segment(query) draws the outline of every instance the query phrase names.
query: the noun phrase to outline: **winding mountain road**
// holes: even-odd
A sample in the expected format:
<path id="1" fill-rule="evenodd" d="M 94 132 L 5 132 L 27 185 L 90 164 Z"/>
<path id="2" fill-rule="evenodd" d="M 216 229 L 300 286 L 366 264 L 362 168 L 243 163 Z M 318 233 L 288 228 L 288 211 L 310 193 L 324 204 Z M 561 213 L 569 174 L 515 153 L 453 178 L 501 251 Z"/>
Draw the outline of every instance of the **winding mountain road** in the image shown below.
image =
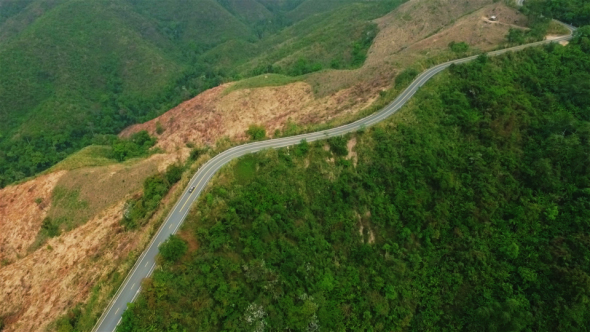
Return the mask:
<path id="1" fill-rule="evenodd" d="M 450 61 L 433 67 L 422 73 L 390 104 L 383 109 L 369 116 L 349 124 L 323 131 L 295 136 L 246 144 L 234 147 L 221 153 L 210 160 L 200 168 L 190 181 L 187 187 L 146 249 L 139 258 L 93 329 L 94 332 L 109 332 L 114 331 L 120 322 L 128 303 L 133 302 L 140 292 L 142 280 L 151 275 L 156 265 L 156 257 L 159 245 L 178 230 L 192 206 L 216 172 L 233 159 L 268 148 L 276 149 L 298 144 L 303 140 L 310 142 L 351 133 L 363 128 L 372 126 L 396 113 L 418 90 L 425 83 L 433 77 L 453 64 L 460 64 L 475 60 L 477 56 Z M 570 30 L 571 34 L 556 39 L 543 41 L 487 53 L 490 57 L 509 52 L 553 42 L 557 42 L 570 40 L 575 27 L 561 23 Z M 188 189 L 194 186 L 195 190 L 191 193 Z M 520 5 L 522 0 L 517 0 Z"/>

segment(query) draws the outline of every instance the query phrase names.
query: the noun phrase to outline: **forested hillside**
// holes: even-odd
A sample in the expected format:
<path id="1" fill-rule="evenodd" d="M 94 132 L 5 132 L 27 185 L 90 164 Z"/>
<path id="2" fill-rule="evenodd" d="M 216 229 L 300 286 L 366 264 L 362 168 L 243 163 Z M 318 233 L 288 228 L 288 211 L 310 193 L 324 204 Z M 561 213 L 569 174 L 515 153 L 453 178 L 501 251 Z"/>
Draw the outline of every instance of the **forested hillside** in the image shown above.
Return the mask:
<path id="1" fill-rule="evenodd" d="M 590 2 L 583 0 L 527 0 L 525 3 L 526 8 L 542 14 L 547 17 L 551 17 L 576 26 L 590 25 Z"/>
<path id="2" fill-rule="evenodd" d="M 590 324 L 590 98 L 590 49 L 580 48 L 581 37 L 568 46 L 551 45 L 493 58 L 482 56 L 470 64 L 455 66 L 425 85 L 403 111 L 387 122 L 348 138 L 341 138 L 248 156 L 224 170 L 188 217 L 180 237 L 173 237 L 161 247 L 162 267 L 143 283 L 139 299 L 126 311 L 118 331 L 258 331 L 269 330 L 326 331 L 587 331 Z"/>
<path id="3" fill-rule="evenodd" d="M 107 1 L 75 0 L 0 0 L 0 162 L 0 187 L 38 173 L 106 134 L 115 134 L 130 124 L 149 120 L 205 90 L 226 81 L 267 72 L 296 76 L 327 68 L 354 68 L 362 65 L 376 32 L 375 24 L 368 22 L 394 9 L 402 0 L 367 2 L 359 0 L 317 1 L 305 0 L 266 1 L 262 0 L 180 0 L 158 1 L 115 0 Z"/>

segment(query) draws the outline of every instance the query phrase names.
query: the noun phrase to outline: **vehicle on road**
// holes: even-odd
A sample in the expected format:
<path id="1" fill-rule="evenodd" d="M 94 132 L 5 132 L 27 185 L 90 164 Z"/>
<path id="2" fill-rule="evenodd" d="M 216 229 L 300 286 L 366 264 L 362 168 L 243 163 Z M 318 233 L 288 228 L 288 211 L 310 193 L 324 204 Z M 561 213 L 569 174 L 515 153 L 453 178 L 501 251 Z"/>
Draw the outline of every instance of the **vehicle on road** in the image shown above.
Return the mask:
<path id="1" fill-rule="evenodd" d="M 189 193 L 191 193 L 195 190 L 195 186 L 193 186 L 189 189 Z"/>

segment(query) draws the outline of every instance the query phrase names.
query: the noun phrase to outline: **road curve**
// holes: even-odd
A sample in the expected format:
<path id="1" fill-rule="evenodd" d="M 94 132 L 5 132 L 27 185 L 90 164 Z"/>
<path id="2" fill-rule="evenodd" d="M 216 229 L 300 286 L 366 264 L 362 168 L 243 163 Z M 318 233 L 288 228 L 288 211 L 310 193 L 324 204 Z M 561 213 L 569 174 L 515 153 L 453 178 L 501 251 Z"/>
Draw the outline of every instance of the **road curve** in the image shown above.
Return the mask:
<path id="1" fill-rule="evenodd" d="M 317 132 L 290 137 L 263 141 L 236 146 L 221 153 L 210 160 L 200 168 L 190 181 L 187 187 L 146 249 L 139 258 L 93 329 L 93 332 L 113 332 L 119 323 L 128 303 L 132 303 L 140 292 L 142 280 L 151 275 L 156 265 L 155 261 L 159 245 L 178 230 L 193 204 L 218 170 L 233 159 L 268 148 L 280 148 L 295 145 L 304 140 L 310 142 L 347 134 L 376 124 L 397 112 L 417 91 L 421 86 L 433 77 L 453 64 L 465 63 L 475 59 L 479 56 L 472 56 L 467 58 L 455 60 L 440 64 L 429 69 L 421 74 L 390 104 L 381 110 L 369 116 L 349 124 L 335 128 Z M 570 40 L 575 27 L 561 23 L 570 30 L 571 34 L 556 39 L 543 41 L 487 53 L 490 57 L 509 52 L 553 42 L 557 42 Z M 195 186 L 195 190 L 190 194 L 189 188 Z"/>

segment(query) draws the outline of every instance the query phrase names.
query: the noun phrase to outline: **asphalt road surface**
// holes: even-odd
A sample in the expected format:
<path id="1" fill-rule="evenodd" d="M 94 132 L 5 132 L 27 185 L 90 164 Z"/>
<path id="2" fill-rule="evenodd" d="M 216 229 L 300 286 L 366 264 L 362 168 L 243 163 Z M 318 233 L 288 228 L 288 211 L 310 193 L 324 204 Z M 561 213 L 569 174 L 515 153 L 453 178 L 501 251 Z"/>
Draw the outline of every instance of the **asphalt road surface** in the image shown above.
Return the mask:
<path id="1" fill-rule="evenodd" d="M 271 148 L 275 149 L 299 144 L 303 140 L 310 142 L 351 133 L 373 125 L 389 117 L 398 111 L 417 91 L 421 86 L 433 77 L 453 64 L 460 64 L 475 60 L 476 56 L 450 61 L 431 68 L 419 75 L 404 92 L 399 95 L 393 102 L 383 109 L 369 116 L 352 123 L 324 131 L 246 144 L 231 148 L 216 156 L 203 165 L 193 177 L 182 195 L 146 249 L 139 258 L 92 331 L 99 332 L 109 332 L 114 331 L 119 323 L 128 303 L 133 302 L 139 293 L 142 280 L 151 275 L 156 265 L 155 261 L 159 245 L 178 230 L 193 204 L 207 185 L 209 181 L 219 169 L 232 160 L 248 154 Z M 488 53 L 489 57 L 512 51 L 518 51 L 525 48 L 553 42 L 567 41 L 571 39 L 571 34 L 553 40 L 534 43 Z M 575 29 L 574 27 L 564 24 L 572 33 Z M 189 189 L 195 185 L 195 190 L 190 194 Z"/>

